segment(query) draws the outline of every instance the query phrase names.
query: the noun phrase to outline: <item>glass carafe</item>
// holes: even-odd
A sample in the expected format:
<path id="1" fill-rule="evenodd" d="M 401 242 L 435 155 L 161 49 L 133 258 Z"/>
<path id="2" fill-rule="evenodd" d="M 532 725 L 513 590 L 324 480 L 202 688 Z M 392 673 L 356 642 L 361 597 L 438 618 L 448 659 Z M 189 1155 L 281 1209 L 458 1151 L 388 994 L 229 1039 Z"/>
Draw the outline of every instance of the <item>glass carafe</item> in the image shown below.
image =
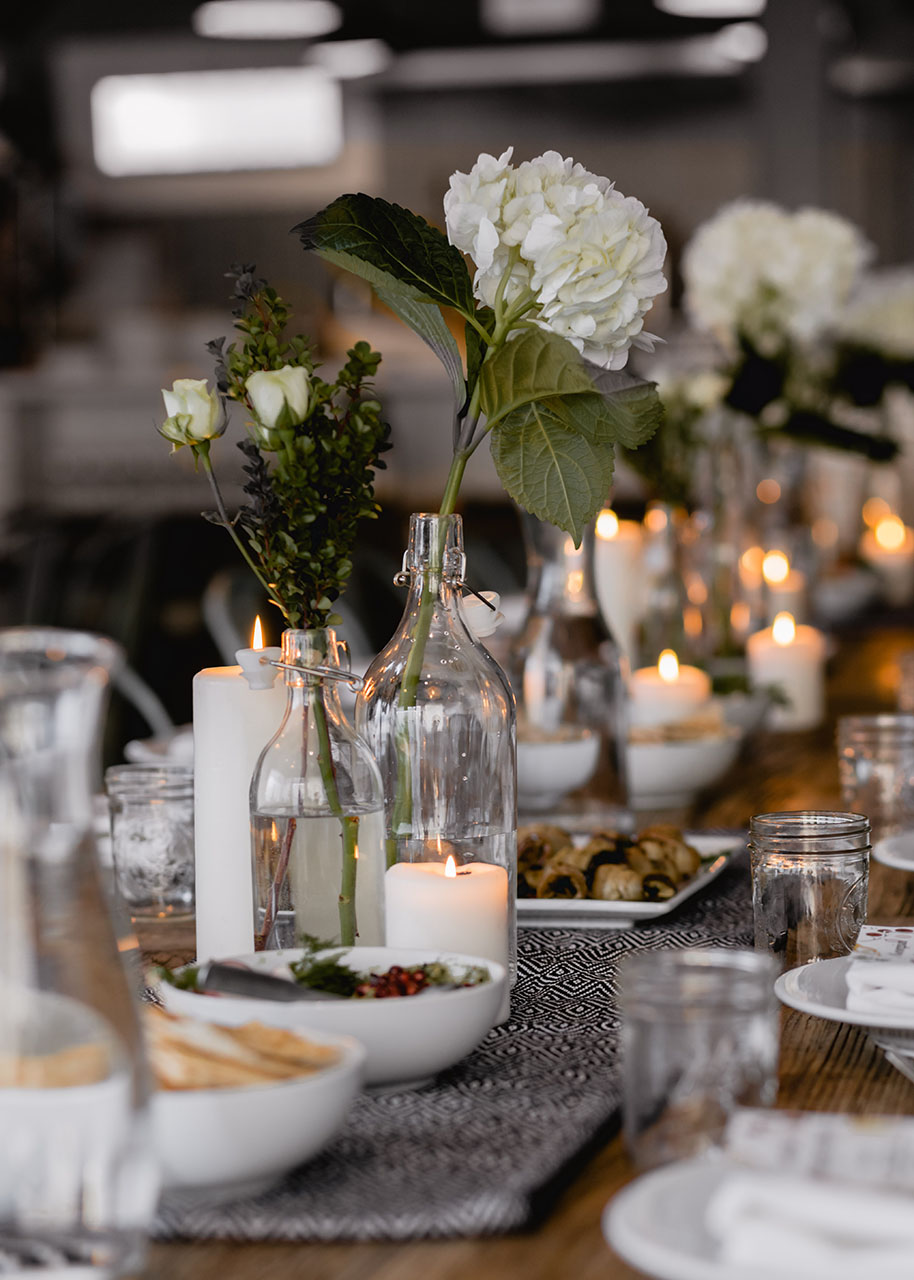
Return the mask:
<path id="1" fill-rule="evenodd" d="M 586 529 L 580 546 L 576 548 L 572 538 L 559 528 L 525 515 L 524 526 L 528 552 L 528 613 L 524 627 L 513 645 L 508 671 L 518 700 L 518 765 L 521 812 L 543 810 L 557 805 L 565 793 L 578 789 L 596 775 L 592 785 L 601 802 L 622 809 L 626 801 L 624 770 L 625 701 L 622 668 L 624 660 L 601 614 L 593 587 L 593 527 Z"/>
<path id="2" fill-rule="evenodd" d="M 281 726 L 260 755 L 251 783 L 251 805 L 255 947 L 259 950 L 299 946 L 304 935 L 332 945 L 381 945 L 384 941 L 384 798 L 378 768 L 366 744 L 347 721 L 340 704 L 339 683 L 359 682 L 349 675 L 349 651 L 332 629 L 286 630 L 282 637 L 282 661 L 287 689 L 287 707 Z"/>
<path id="3" fill-rule="evenodd" d="M 465 571 L 461 517 L 413 514 L 401 580 L 410 586 L 405 612 L 396 633 L 369 668 L 356 703 L 357 723 L 380 764 L 387 806 L 387 888 L 388 944 L 447 950 L 515 966 L 516 799 L 514 698 L 504 673 L 486 649 L 466 627 L 459 608 Z"/>
<path id="4" fill-rule="evenodd" d="M 91 828 L 91 793 L 99 780 L 96 747 L 109 676 L 122 660 L 119 648 L 105 638 L 64 630 L 19 628 L 0 631 L 0 1258 L 16 1274 L 92 1277 L 118 1276 L 137 1266 L 144 1232 L 154 1211 L 157 1189 L 146 1124 L 146 1083 L 134 984 L 139 982 L 139 964 L 128 974 L 124 963 L 137 957 L 135 939 L 115 927 L 100 875 Z"/>

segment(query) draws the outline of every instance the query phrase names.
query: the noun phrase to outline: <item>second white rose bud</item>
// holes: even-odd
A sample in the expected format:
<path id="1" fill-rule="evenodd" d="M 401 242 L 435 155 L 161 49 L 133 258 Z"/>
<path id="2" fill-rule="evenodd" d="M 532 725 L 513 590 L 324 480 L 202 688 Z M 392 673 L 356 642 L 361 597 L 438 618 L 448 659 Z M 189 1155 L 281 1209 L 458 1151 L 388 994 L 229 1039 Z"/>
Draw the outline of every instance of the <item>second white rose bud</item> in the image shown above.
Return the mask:
<path id="1" fill-rule="evenodd" d="M 304 367 L 287 365 L 279 369 L 253 372 L 245 381 L 245 386 L 259 426 L 269 432 L 287 430 L 305 421 L 309 412 L 311 397 L 311 384 L 308 372 Z"/>

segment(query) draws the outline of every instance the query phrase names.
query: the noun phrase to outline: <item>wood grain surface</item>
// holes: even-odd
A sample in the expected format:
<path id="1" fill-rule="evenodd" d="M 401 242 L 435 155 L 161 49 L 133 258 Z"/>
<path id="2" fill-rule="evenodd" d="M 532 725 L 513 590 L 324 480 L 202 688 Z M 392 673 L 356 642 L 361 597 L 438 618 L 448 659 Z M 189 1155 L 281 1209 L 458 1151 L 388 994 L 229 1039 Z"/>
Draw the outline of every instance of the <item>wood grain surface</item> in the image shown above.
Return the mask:
<path id="1" fill-rule="evenodd" d="M 633 1174 L 619 1137 L 592 1159 L 541 1225 L 529 1233 L 496 1239 L 404 1244 L 317 1245 L 188 1243 L 153 1246 L 144 1276 L 149 1280 L 382 1280 L 613 1280 L 639 1280 L 641 1274 L 629 1267 L 605 1245 L 600 1230 L 600 1216 L 607 1201 Z M 914 647 L 914 629 L 883 627 L 842 641 L 833 660 L 829 683 L 830 722 L 817 732 L 761 736 L 753 742 L 710 799 L 689 816 L 695 826 L 744 827 L 753 813 L 809 808 L 841 809 L 834 741 L 834 719 L 841 714 L 894 709 L 898 652 Z M 786 1010 L 782 1014 L 779 1107 L 873 1114 L 914 1114 L 914 1085 L 887 1064 L 882 1052 L 859 1030 Z M 914 916 L 914 876 L 872 863 L 868 918 L 875 923 L 894 923 Z"/>

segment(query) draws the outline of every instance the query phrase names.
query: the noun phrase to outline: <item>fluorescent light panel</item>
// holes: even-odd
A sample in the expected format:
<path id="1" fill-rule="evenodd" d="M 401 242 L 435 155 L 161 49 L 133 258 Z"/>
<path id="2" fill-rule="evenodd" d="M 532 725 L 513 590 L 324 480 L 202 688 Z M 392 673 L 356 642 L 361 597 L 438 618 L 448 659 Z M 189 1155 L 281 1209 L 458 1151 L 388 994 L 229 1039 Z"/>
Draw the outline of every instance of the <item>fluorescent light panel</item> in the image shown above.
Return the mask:
<path id="1" fill-rule="evenodd" d="M 393 59 L 392 50 L 383 40 L 375 38 L 340 40 L 311 45 L 304 58 L 308 65 L 321 67 L 337 79 L 353 79 L 378 74 L 388 69 Z"/>
<path id="2" fill-rule="evenodd" d="M 518 0 L 481 0 L 480 19 L 483 28 L 496 35 L 510 37 L 542 35 L 586 30 L 595 25 L 602 12 L 602 0 Z"/>
<path id="3" fill-rule="evenodd" d="M 196 34 L 210 38 L 241 39 L 319 38 L 336 30 L 342 25 L 342 13 L 338 5 L 328 0 L 212 0 L 197 7 L 192 16 L 192 26 Z"/>
<path id="4" fill-rule="evenodd" d="M 276 67 L 270 68 L 111 76 L 98 80 L 91 90 L 90 101 L 94 158 L 99 169 L 110 177 L 291 168 L 332 163 L 343 146 L 342 105 L 339 84 L 324 72 L 315 68 Z"/>
<path id="5" fill-rule="evenodd" d="M 700 19 L 738 20 L 758 17 L 765 11 L 767 0 L 654 0 L 655 8 L 672 15 Z"/>

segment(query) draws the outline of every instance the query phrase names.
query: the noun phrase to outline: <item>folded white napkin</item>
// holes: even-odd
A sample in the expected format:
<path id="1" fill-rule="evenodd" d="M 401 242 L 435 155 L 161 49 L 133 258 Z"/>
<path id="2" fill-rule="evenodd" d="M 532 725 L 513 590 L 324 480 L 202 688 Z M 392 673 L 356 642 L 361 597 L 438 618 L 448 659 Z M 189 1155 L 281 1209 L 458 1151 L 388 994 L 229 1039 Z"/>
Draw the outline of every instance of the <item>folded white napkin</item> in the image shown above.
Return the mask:
<path id="1" fill-rule="evenodd" d="M 763 1267 L 774 1277 L 782 1267 L 790 1276 L 801 1274 L 809 1280 L 840 1280 L 879 1276 L 879 1280 L 910 1280 L 914 1273 L 914 1196 L 814 1179 L 735 1170 L 708 1199 L 704 1225 L 717 1244 L 720 1260 L 735 1266 Z"/>
<path id="2" fill-rule="evenodd" d="M 896 927 L 867 926 L 862 930 L 846 973 L 848 993 L 845 1006 L 850 1010 L 860 1012 L 911 1014 L 914 1019 L 914 931 L 910 926 Z"/>

